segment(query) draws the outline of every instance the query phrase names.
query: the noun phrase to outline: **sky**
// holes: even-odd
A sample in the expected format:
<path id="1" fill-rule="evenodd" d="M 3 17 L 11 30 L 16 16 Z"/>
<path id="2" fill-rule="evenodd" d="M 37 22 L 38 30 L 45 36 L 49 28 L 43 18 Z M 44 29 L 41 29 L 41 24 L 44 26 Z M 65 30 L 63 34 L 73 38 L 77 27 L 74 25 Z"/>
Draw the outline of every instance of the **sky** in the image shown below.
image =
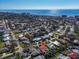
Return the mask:
<path id="1" fill-rule="evenodd" d="M 79 9 L 79 0 L 0 0 L 0 9 Z"/>

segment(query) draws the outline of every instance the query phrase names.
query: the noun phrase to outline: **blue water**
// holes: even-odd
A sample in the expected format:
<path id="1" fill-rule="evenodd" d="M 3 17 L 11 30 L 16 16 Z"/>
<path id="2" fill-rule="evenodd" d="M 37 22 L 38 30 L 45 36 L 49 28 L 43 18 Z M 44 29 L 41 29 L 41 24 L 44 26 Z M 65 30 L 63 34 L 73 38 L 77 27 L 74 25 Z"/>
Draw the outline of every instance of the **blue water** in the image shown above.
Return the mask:
<path id="1" fill-rule="evenodd" d="M 79 9 L 63 9 L 65 10 L 61 9 L 63 10 L 59 9 L 61 10 L 0 10 L 0 12 L 7 12 L 20 13 L 27 13 L 40 15 L 66 15 L 70 16 L 79 15 Z"/>

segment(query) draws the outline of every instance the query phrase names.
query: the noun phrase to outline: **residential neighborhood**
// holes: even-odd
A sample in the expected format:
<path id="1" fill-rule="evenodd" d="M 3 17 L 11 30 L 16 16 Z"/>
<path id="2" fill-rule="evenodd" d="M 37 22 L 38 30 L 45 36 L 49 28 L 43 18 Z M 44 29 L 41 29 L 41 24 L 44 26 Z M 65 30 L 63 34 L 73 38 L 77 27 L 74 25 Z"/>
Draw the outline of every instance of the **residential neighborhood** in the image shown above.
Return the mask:
<path id="1" fill-rule="evenodd" d="M 53 16 L 41 15 L 27 14 L 11 13 L 4 12 L 0 12 L 0 59 L 79 59 L 79 25 L 78 27 L 79 23 L 79 16 L 69 16 L 65 15 L 59 16 Z"/>

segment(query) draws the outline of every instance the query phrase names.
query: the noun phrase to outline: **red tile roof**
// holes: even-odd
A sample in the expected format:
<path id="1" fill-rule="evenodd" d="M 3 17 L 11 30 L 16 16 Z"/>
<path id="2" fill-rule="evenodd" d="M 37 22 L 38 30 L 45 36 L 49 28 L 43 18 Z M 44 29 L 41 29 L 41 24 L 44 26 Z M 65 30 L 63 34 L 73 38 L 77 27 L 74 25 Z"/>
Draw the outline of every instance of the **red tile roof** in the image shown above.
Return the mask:
<path id="1" fill-rule="evenodd" d="M 72 58 L 70 59 L 76 59 L 78 54 L 75 52 L 71 52 L 67 55 L 70 57 Z"/>
<path id="2" fill-rule="evenodd" d="M 47 49 L 45 42 L 41 42 L 39 47 L 43 54 L 44 53 L 45 53 Z"/>
<path id="3" fill-rule="evenodd" d="M 42 45 L 39 47 L 42 52 L 42 53 L 46 53 L 45 52 L 47 48 L 45 45 Z"/>

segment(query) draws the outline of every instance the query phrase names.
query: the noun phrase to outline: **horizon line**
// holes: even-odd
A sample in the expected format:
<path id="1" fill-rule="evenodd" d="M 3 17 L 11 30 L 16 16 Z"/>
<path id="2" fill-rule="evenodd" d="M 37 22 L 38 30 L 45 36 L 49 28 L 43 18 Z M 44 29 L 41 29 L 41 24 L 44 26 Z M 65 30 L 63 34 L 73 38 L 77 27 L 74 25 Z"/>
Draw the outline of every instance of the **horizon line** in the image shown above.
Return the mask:
<path id="1" fill-rule="evenodd" d="M 54 9 L 32 9 L 28 8 L 30 9 L 0 9 L 1 10 L 74 10 L 72 9 L 76 10 L 74 9 L 79 9 L 79 8 L 66 8 Z"/>

